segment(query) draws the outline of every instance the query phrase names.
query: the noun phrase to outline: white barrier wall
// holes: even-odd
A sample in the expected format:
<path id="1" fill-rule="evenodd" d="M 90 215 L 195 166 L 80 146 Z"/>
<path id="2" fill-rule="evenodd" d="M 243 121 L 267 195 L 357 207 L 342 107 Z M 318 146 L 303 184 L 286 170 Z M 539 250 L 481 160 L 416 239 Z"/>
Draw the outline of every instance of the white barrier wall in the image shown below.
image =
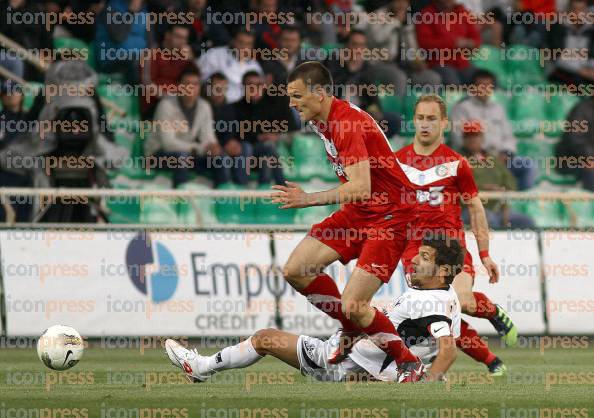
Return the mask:
<path id="1" fill-rule="evenodd" d="M 283 281 L 279 270 L 304 233 L 280 233 L 273 235 L 277 262 L 273 269 L 269 234 L 225 232 L 191 233 L 120 231 L 80 232 L 32 230 L 0 230 L 1 268 L 6 300 L 7 334 L 12 336 L 37 335 L 50 325 L 61 323 L 73 326 L 86 336 L 119 335 L 222 336 L 248 335 L 262 328 L 276 326 L 276 294 L 284 330 L 313 335 L 329 335 L 339 325 L 315 308 Z M 475 290 L 484 292 L 510 312 L 522 334 L 540 334 L 546 332 L 543 307 L 548 306 L 550 333 L 594 333 L 594 285 L 592 281 L 594 233 L 580 240 L 543 233 L 543 255 L 539 253 L 537 232 L 493 232 L 491 243 L 491 254 L 502 270 L 500 284 L 490 284 L 476 254 L 476 245 L 469 233 L 468 246 L 475 259 L 476 277 Z M 402 270 L 397 270 L 392 279 L 373 300 L 377 306 L 390 303 L 406 289 Z M 327 269 L 342 291 L 355 263 L 344 266 L 337 262 Z M 494 334 L 491 326 L 486 320 L 467 318 L 483 334 Z M 541 271 L 544 265 L 548 303 L 542 300 Z"/>
<path id="2" fill-rule="evenodd" d="M 268 238 L 248 240 L 246 235 L 234 233 L 227 235 L 186 233 L 146 234 L 135 232 L 91 232 L 68 234 L 59 232 L 10 230 L 0 233 L 0 244 L 2 252 L 2 273 L 7 296 L 7 331 L 9 335 L 37 335 L 50 325 L 59 323 L 71 325 L 87 336 L 112 335 L 177 335 L 184 336 L 249 334 L 261 328 L 274 325 L 274 298 L 269 289 L 273 289 Z"/>
<path id="3" fill-rule="evenodd" d="M 552 231 L 542 233 L 542 248 L 543 254 L 547 300 L 546 304 L 548 316 L 550 333 L 557 334 L 590 334 L 594 332 L 594 232 L 575 232 Z"/>

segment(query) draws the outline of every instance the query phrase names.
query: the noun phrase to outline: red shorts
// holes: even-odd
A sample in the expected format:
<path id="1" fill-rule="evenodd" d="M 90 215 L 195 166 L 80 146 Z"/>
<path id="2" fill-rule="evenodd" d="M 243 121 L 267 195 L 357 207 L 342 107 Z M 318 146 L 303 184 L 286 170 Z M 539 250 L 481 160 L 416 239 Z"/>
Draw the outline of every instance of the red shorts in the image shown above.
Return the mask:
<path id="1" fill-rule="evenodd" d="M 339 210 L 321 222 L 312 226 L 308 234 L 334 250 L 340 255 L 340 262 L 345 264 L 354 259 L 358 259 L 356 266 L 377 277 L 385 283 L 389 281 L 398 264 L 406 245 L 406 232 L 408 224 L 408 217 L 404 220 L 396 214 L 385 213 L 371 217 L 367 215 L 363 216 L 358 212 L 344 208 Z"/>
<path id="2" fill-rule="evenodd" d="M 407 242 L 407 246 L 402 255 L 402 260 L 404 268 L 405 273 L 409 272 L 412 265 L 412 260 L 418 253 L 419 248 L 422 244 L 422 240 L 411 240 Z M 469 251 L 466 251 L 465 254 L 463 271 L 464 271 L 471 275 L 474 280 L 475 275 L 475 271 L 473 265 L 473 260 L 471 255 Z"/>

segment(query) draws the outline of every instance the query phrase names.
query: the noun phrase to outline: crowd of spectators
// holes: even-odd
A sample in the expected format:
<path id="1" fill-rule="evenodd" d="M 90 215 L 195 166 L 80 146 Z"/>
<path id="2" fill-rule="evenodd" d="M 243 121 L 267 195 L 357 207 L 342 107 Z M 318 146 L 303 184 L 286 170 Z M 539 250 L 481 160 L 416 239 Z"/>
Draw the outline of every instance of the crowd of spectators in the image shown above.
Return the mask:
<path id="1" fill-rule="evenodd" d="M 178 122 L 174 131 L 158 123 L 143 144 L 144 154 L 192 162 L 171 167 L 174 188 L 188 181 L 192 172 L 207 174 L 215 187 L 232 181 L 238 185 L 280 183 L 286 181 L 277 146 L 281 143 L 290 144 L 291 135 L 303 128 L 282 92 L 288 72 L 305 60 L 323 61 L 333 74 L 337 96 L 348 99 L 382 121 L 388 138 L 400 133 L 404 121 L 402 113 L 381 107 L 377 87 L 387 88 L 388 93 L 404 99 L 415 89 L 436 92 L 445 86 L 474 86 L 478 94 L 468 94 L 451 108 L 452 129 L 447 141 L 464 155 L 493 156 L 498 164 L 488 175 L 476 171 L 477 178 L 498 179 L 497 183 L 478 181 L 485 190 L 529 189 L 535 185 L 537 172 L 518 155 L 517 142 L 505 108 L 492 97 L 498 81 L 493 72 L 477 69 L 466 54 L 486 44 L 499 49 L 516 42 L 535 47 L 587 49 L 587 58 L 561 57 L 545 67 L 549 81 L 562 84 L 592 83 L 594 79 L 594 25 L 583 16 L 594 13 L 591 2 L 584 0 L 459 0 L 366 0 L 216 0 L 58 0 L 54 1 L 2 0 L 0 9 L 10 17 L 53 13 L 62 17 L 59 22 L 36 19 L 17 24 L 9 18 L 0 20 L 0 32 L 21 44 L 29 51 L 52 50 L 54 38 L 74 37 L 88 43 L 94 68 L 100 73 L 121 77 L 124 83 L 145 87 L 137 99 L 142 120 Z M 22 57 L 17 57 L 0 47 L 0 65 L 26 81 L 44 81 L 43 72 Z M 579 134 L 565 133 L 557 150 L 562 155 L 593 152 L 593 129 Z M 22 97 L 9 97 L 2 88 L 2 119 L 30 118 L 22 109 Z M 491 208 L 494 222 L 525 225 L 526 219 Z M 589 190 L 593 190 L 594 167 L 571 173 Z M 592 117 L 592 102 L 590 98 L 572 112 L 572 117 Z M 557 23 L 551 18 L 565 10 L 580 18 Z M 187 16 L 184 22 L 152 21 L 151 16 Z M 94 16 L 92 24 L 75 24 L 65 17 Z M 0 131 L 0 143 L 13 140 L 14 133 Z M 49 66 L 56 56 L 41 56 L 42 65 Z M 251 176 L 250 158 L 257 160 L 256 176 Z M 244 19 L 248 12 L 259 19 L 246 25 Z M 132 20 L 113 18 L 117 14 L 134 16 Z M 467 127 L 480 121 L 480 129 Z M 429 51 L 441 51 L 439 57 Z"/>

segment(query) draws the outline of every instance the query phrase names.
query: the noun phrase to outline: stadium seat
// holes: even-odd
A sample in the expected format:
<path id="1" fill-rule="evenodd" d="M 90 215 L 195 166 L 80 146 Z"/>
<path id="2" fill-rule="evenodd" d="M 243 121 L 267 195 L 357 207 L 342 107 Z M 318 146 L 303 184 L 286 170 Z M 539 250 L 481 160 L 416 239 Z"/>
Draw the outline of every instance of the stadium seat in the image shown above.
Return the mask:
<path id="1" fill-rule="evenodd" d="M 125 111 L 127 116 L 138 119 L 140 115 L 138 98 L 134 95 L 128 94 L 125 90 L 125 85 L 116 83 L 112 83 L 108 84 L 99 84 L 97 88 L 97 94 L 101 97 L 109 100 Z"/>
<path id="2" fill-rule="evenodd" d="M 545 107 L 546 102 L 540 92 L 536 90 L 529 90 L 522 94 L 514 95 L 512 102 L 513 113 L 512 121 L 514 134 L 519 137 L 530 137 L 535 135 L 540 132 L 543 126 L 542 121 L 546 118 Z"/>
<path id="3" fill-rule="evenodd" d="M 117 197 L 108 197 L 106 201 L 109 212 L 108 218 L 110 223 L 132 224 L 139 223 L 140 219 L 140 205 L 138 199 L 127 197 L 123 198 Z M 129 190 L 135 188 L 131 185 L 117 182 L 112 182 L 112 189 Z"/>
<path id="4" fill-rule="evenodd" d="M 447 111 L 448 115 L 451 114 L 452 107 L 463 98 L 466 97 L 464 93 L 458 89 L 456 90 L 446 90 L 444 94 L 443 93 L 442 98 L 446 104 L 447 108 Z"/>
<path id="5" fill-rule="evenodd" d="M 418 92 L 405 96 L 403 102 L 403 121 L 404 125 L 401 130 L 400 135 L 406 137 L 410 137 L 414 136 L 415 132 L 414 125 L 413 126 L 414 107 L 419 97 L 422 96 L 422 93 Z"/>
<path id="6" fill-rule="evenodd" d="M 579 96 L 568 94 L 557 94 L 549 96 L 546 105 L 546 111 L 547 121 L 544 121 L 546 125 L 544 131 L 545 135 L 552 137 L 556 137 L 561 135 L 563 131 L 563 125 L 566 121 L 568 115 L 573 108 L 580 100 Z"/>
<path id="7" fill-rule="evenodd" d="M 380 104 L 382 111 L 387 112 L 396 113 L 400 114 L 402 111 L 402 101 L 400 97 L 394 95 L 380 94 L 378 96 Z"/>
<path id="8" fill-rule="evenodd" d="M 506 49 L 506 57 L 505 66 L 507 74 L 515 85 L 536 85 L 545 82 L 544 71 L 540 63 L 540 55 L 538 49 L 522 45 L 513 45 Z"/>
<path id="9" fill-rule="evenodd" d="M 570 227 L 569 217 L 567 212 L 561 202 L 557 201 L 526 201 L 523 206 L 523 212 L 531 217 L 534 221 L 536 226 L 540 228 Z"/>
<path id="10" fill-rule="evenodd" d="M 583 227 L 581 228 L 590 227 L 588 228 L 594 227 L 594 201 L 589 201 L 580 200 L 576 201 L 566 202 L 566 207 L 570 218 L 572 227 Z"/>
<path id="11" fill-rule="evenodd" d="M 171 198 L 153 197 L 144 197 L 140 203 L 140 222 L 148 224 L 175 224 L 179 223 L 177 216 L 176 204 L 175 200 Z M 147 183 L 142 186 L 143 190 L 166 190 L 169 188 L 162 185 L 153 183 Z"/>
<path id="12" fill-rule="evenodd" d="M 479 48 L 479 53 L 473 57 L 472 62 L 475 67 L 489 71 L 496 75 L 498 81 L 502 83 L 506 77 L 506 72 L 504 62 L 501 57 L 501 49 L 491 46 L 485 45 Z"/>
<path id="13" fill-rule="evenodd" d="M 227 197 L 225 198 L 216 198 L 215 207 L 216 216 L 219 222 L 222 223 L 245 224 L 256 223 L 255 215 L 256 199 L 250 198 L 243 199 L 236 197 Z M 246 190 L 239 186 L 231 183 L 230 183 L 219 185 L 219 190 Z"/>
<path id="14" fill-rule="evenodd" d="M 526 139 L 518 142 L 518 155 L 523 156 L 531 157 L 532 163 L 537 165 L 538 169 L 538 182 L 545 181 L 558 185 L 571 185 L 575 184 L 575 178 L 570 175 L 563 175 L 558 173 L 554 165 L 554 158 L 555 154 L 554 149 L 558 140 L 546 139 Z"/>
<path id="15" fill-rule="evenodd" d="M 270 199 L 266 198 L 258 198 L 257 200 L 255 216 L 255 223 L 262 224 L 293 224 L 297 209 L 279 209 L 280 205 L 272 203 Z M 269 186 L 263 185 L 258 187 L 259 190 L 269 191 L 270 190 Z"/>
<path id="16" fill-rule="evenodd" d="M 178 200 L 177 209 L 179 222 L 185 225 L 189 225 L 193 226 L 200 225 L 212 225 L 217 223 L 217 219 L 214 199 L 210 198 L 186 198 Z M 205 185 L 194 183 L 186 183 L 177 188 L 180 190 L 196 190 L 200 191 L 213 189 Z"/>
<path id="17" fill-rule="evenodd" d="M 316 135 L 306 134 L 299 134 L 294 136 L 291 146 L 291 152 L 294 159 L 295 168 L 294 179 L 298 181 L 308 181 L 315 177 L 322 177 L 324 174 L 323 164 L 328 165 L 326 153 L 322 142 Z"/>

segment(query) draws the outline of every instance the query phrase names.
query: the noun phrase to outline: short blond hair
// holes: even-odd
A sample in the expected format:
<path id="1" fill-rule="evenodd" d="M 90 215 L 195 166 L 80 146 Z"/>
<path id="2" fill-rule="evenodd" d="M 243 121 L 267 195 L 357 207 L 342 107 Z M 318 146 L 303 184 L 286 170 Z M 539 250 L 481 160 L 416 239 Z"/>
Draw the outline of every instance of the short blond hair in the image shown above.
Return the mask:
<path id="1" fill-rule="evenodd" d="M 435 94 L 422 95 L 416 102 L 414 109 L 415 114 L 417 108 L 420 103 L 437 103 L 440 109 L 442 119 L 447 117 L 447 107 L 444 101 L 439 95 Z"/>

